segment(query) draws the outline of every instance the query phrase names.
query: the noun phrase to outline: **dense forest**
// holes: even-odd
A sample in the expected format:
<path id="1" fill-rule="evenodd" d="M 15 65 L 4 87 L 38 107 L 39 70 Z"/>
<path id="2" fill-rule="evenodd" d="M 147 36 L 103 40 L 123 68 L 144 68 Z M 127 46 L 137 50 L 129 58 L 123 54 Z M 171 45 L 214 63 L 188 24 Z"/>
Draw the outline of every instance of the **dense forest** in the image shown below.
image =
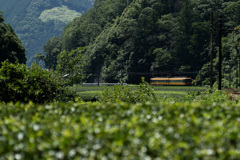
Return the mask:
<path id="1" fill-rule="evenodd" d="M 6 60 L 8 60 L 13 63 L 17 61 L 20 63 L 26 63 L 25 49 L 10 25 L 4 23 L 4 19 L 2 15 L 2 13 L 0 10 L 0 62 L 2 62 Z M 1 67 L 1 63 L 0 65 Z"/>
<path id="2" fill-rule="evenodd" d="M 20 6 L 13 9 L 15 13 L 6 12 L 14 3 L 3 1 L 1 6 L 5 6 L 3 11 L 9 14 L 3 14 L 5 19 L 12 19 L 13 28 L 19 36 L 26 48 L 27 57 L 29 63 L 34 61 L 40 64 L 44 61 L 46 68 L 60 72 L 63 75 L 68 75 L 73 83 L 86 82 L 116 82 L 139 83 L 142 77 L 146 77 L 146 81 L 151 77 L 162 76 L 166 77 L 181 76 L 188 76 L 194 78 L 197 85 L 209 84 L 210 56 L 211 49 L 210 36 L 211 30 L 213 34 L 214 81 L 218 80 L 218 60 L 219 42 L 220 35 L 219 30 L 220 16 L 222 16 L 222 46 L 223 56 L 222 60 L 223 82 L 223 86 L 239 86 L 240 64 L 239 32 L 240 18 L 239 12 L 240 8 L 240 1 L 236 0 L 150 0 L 96 0 L 93 5 L 93 1 L 69 1 L 55 0 L 53 1 L 25 1 Z M 213 12 L 213 20 L 212 29 L 210 29 L 210 16 Z M 39 53 L 42 47 L 45 53 Z M 22 8 L 28 8 L 23 13 Z M 48 26 L 55 26 L 54 30 Z M 47 40 L 49 36 L 53 38 Z M 41 34 L 32 34 L 37 32 Z"/>
<path id="3" fill-rule="evenodd" d="M 22 42 L 24 47 L 26 48 L 27 62 L 29 66 L 34 61 L 34 56 L 36 53 L 43 52 L 43 46 L 47 41 L 47 40 L 56 35 L 60 36 L 65 26 L 76 17 L 81 15 L 87 11 L 93 4 L 94 0 L 33 0 L 0 0 L 0 10 L 3 10 L 3 15 L 6 23 L 10 24 Z"/>
<path id="4" fill-rule="evenodd" d="M 65 68 L 71 68 L 72 75 L 76 77 L 76 74 L 86 75 L 85 77 L 90 83 L 99 79 L 104 82 L 119 82 L 138 83 L 141 76 L 149 77 L 156 76 L 190 76 L 197 79 L 197 84 L 203 83 L 209 84 L 210 39 L 210 15 L 213 11 L 214 24 L 213 22 L 214 52 L 214 72 L 217 72 L 218 61 L 217 60 L 219 31 L 219 16 L 222 15 L 223 27 L 223 59 L 225 66 L 223 69 L 228 69 L 227 79 L 234 78 L 232 85 L 237 85 L 237 72 L 239 51 L 239 35 L 236 29 L 240 23 L 240 2 L 237 0 L 221 0 L 219 1 L 209 0 L 127 0 L 96 0 L 94 6 L 80 17 L 75 19 L 66 26 L 61 37 L 54 37 L 47 42 L 44 47 L 46 53 L 46 57 L 37 54 L 37 58 L 45 60 L 46 66 L 61 71 L 65 74 L 70 71 Z M 68 61 L 74 61 L 74 57 L 81 54 L 81 60 L 79 63 L 73 62 L 76 66 L 81 66 L 81 73 L 76 73 L 73 66 L 68 67 L 63 57 L 65 53 L 65 56 L 70 54 Z"/>

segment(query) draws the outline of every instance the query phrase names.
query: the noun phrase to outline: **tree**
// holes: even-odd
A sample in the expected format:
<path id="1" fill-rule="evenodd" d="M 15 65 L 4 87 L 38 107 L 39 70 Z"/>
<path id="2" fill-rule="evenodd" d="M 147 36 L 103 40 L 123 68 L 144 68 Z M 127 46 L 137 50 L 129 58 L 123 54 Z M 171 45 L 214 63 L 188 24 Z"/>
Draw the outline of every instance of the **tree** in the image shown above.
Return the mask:
<path id="1" fill-rule="evenodd" d="M 23 46 L 10 25 L 8 25 L 3 22 L 4 20 L 1 14 L 3 13 L 1 11 L 0 14 L 0 62 L 2 62 L 8 59 L 9 61 L 13 63 L 16 61 L 17 61 L 20 63 L 26 63 L 25 50 Z"/>
<path id="2" fill-rule="evenodd" d="M 40 63 L 40 61 L 43 61 L 44 63 L 46 56 L 41 53 L 37 53 L 35 56 L 35 61 L 38 66 Z"/>
<path id="3" fill-rule="evenodd" d="M 0 86 L 1 90 L 0 95 L 0 101 L 6 102 L 16 102 L 18 101 L 27 103 L 31 101 L 35 103 L 43 103 L 55 101 L 68 101 L 74 99 L 74 93 L 73 93 L 64 87 L 64 83 L 57 78 L 53 73 L 46 70 L 35 64 L 30 67 L 26 66 L 26 64 L 12 63 L 6 61 L 2 62 L 2 66 L 0 69 Z"/>
<path id="4" fill-rule="evenodd" d="M 226 4 L 226 7 L 224 9 L 225 14 L 227 15 L 226 17 L 228 20 L 226 25 L 229 27 L 235 27 L 240 24 L 240 17 L 239 13 L 240 9 L 240 1 L 236 2 L 226 2 L 225 6 Z"/>
<path id="5" fill-rule="evenodd" d="M 193 9 L 192 4 L 190 0 L 185 0 L 183 4 L 182 3 L 182 8 L 179 14 L 178 19 L 178 28 L 177 35 L 175 36 L 176 41 L 174 42 L 175 48 L 174 58 L 176 58 L 176 62 L 178 66 L 178 68 L 185 65 L 189 65 L 189 63 L 192 59 L 192 58 L 190 54 L 190 50 L 189 50 L 191 42 L 190 41 L 192 33 L 193 12 Z"/>
<path id="6" fill-rule="evenodd" d="M 52 69 L 54 70 L 56 69 L 57 61 L 57 57 L 58 55 L 61 51 L 61 46 L 60 41 L 61 41 L 59 37 L 56 36 L 54 37 L 47 41 L 47 42 L 44 46 L 44 52 L 46 52 L 46 55 L 44 59 L 45 61 L 45 65 L 48 69 Z"/>
<path id="7" fill-rule="evenodd" d="M 4 20 L 3 16 L 2 15 L 3 13 L 0 9 L 0 22 L 1 24 Z"/>
<path id="8" fill-rule="evenodd" d="M 87 50 L 83 47 L 80 47 L 76 49 L 69 52 L 70 51 L 64 51 L 59 54 L 57 58 L 58 59 L 57 62 L 56 71 L 61 74 L 63 78 L 68 78 L 69 82 L 70 85 L 83 82 L 86 78 L 87 77 L 86 72 L 86 68 L 85 68 L 88 63 L 87 57 L 84 57 L 84 52 Z"/>
<path id="9" fill-rule="evenodd" d="M 172 63 L 173 61 L 173 59 L 171 53 L 168 52 L 170 51 L 164 50 L 162 48 L 158 48 L 154 50 L 153 53 L 156 56 L 155 61 L 156 61 L 153 67 L 155 68 L 153 69 L 155 69 L 161 72 L 161 71 L 163 72 L 172 70 L 172 65 L 170 65 L 174 63 Z"/>
<path id="10" fill-rule="evenodd" d="M 208 22 L 196 22 L 192 23 L 192 33 L 190 41 L 189 54 L 190 54 L 192 58 L 190 63 L 189 63 L 192 68 L 194 71 L 198 71 L 203 65 L 209 61 L 209 54 L 208 56 L 209 50 L 209 36 L 210 38 L 209 29 L 210 27 Z"/>

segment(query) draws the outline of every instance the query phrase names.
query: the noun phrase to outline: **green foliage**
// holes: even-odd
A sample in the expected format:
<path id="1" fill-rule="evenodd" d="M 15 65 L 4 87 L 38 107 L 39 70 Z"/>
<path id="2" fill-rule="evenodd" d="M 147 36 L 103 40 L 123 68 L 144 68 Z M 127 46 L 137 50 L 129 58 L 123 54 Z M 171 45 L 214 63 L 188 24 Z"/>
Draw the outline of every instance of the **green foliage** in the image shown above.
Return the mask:
<path id="1" fill-rule="evenodd" d="M 136 104 L 120 103 L 111 104 L 89 103 L 57 103 L 45 105 L 25 104 L 18 103 L 0 104 L 0 125 L 1 131 L 0 142 L 1 140 L 0 151 L 1 159 L 20 159 L 29 160 L 52 159 L 63 159 L 67 160 L 78 159 L 175 159 L 206 159 L 217 160 L 221 159 L 234 160 L 240 158 L 238 147 L 240 143 L 240 139 L 238 134 L 240 125 L 239 124 L 239 104 L 217 103 L 202 104 L 194 102 L 195 103 L 140 103 Z"/>
<path id="2" fill-rule="evenodd" d="M 0 9 L 0 22 L 1 24 L 4 20 L 3 16 L 2 15 L 3 13 Z"/>
<path id="3" fill-rule="evenodd" d="M 46 57 L 44 57 L 46 56 L 41 53 L 37 53 L 36 55 L 35 53 L 35 62 L 38 66 L 40 63 L 40 62 L 44 62 Z"/>
<path id="4" fill-rule="evenodd" d="M 198 71 L 209 59 L 208 55 L 209 47 L 209 43 L 205 40 L 210 38 L 209 31 L 209 23 L 205 22 L 210 19 L 204 16 L 199 18 L 197 14 L 201 8 L 196 5 L 201 2 L 197 1 L 143 1 L 138 0 L 132 2 L 122 11 L 121 16 L 118 16 L 113 19 L 113 23 L 108 21 L 103 30 L 88 47 L 86 53 L 91 56 L 90 65 L 88 68 L 93 75 L 100 74 L 106 82 L 117 82 L 121 81 L 129 83 L 139 83 L 140 76 L 145 76 L 150 79 L 149 72 L 156 72 L 163 76 L 167 76 L 168 72 L 172 74 L 177 74 L 183 76 L 189 76 L 195 78 Z M 66 41 L 76 46 L 76 40 L 73 44 L 68 40 Z M 113 5 L 114 2 L 109 1 L 109 5 Z M 90 9 L 87 14 L 94 13 Z M 79 31 L 79 30 L 75 29 L 70 32 Z M 205 6 L 209 11 L 210 6 Z M 80 42 L 77 44 L 87 45 Z M 83 40 L 79 38 L 78 42 Z M 137 73 L 141 73 L 141 75 L 135 74 Z M 61 38 L 65 41 L 64 37 Z M 81 35 L 80 33 L 76 35 Z"/>
<path id="5" fill-rule="evenodd" d="M 106 24 L 111 24 L 116 17 L 121 15 L 121 14 L 127 5 L 126 1 L 124 0 L 115 1 L 113 0 L 103 0 L 105 1 L 96 0 L 94 4 L 93 8 L 89 9 L 89 11 L 81 16 L 82 17 L 77 18 L 72 22 L 69 23 L 65 28 L 62 34 L 62 44 L 63 50 L 69 50 L 75 49 L 78 47 L 84 47 L 88 45 L 95 40 L 96 37 L 101 33 L 104 28 Z M 129 0 L 129 4 L 131 1 L 133 0 Z"/>
<path id="6" fill-rule="evenodd" d="M 238 15 L 240 5 L 238 1 L 223 1 L 225 0 L 215 1 L 209 0 L 209 5 L 213 6 L 213 11 L 217 11 L 214 14 L 214 18 L 219 16 L 220 13 L 224 13 L 223 16 L 224 21 L 223 22 L 223 27 L 229 29 L 229 31 L 224 33 L 223 35 L 222 42 L 222 51 L 223 55 L 222 60 L 223 58 L 222 65 L 222 87 L 234 88 L 239 87 L 239 74 L 238 70 L 239 66 L 239 54 L 240 56 L 239 48 L 239 32 L 237 32 L 239 23 L 240 23 L 239 14 Z M 200 71 L 200 73 L 197 78 L 197 82 L 203 84 L 205 84 L 201 82 L 208 82 L 209 85 L 209 79 L 210 63 L 208 63 L 204 65 Z M 218 47 L 215 47 L 213 51 L 216 56 L 216 59 L 215 57 L 213 66 L 214 68 L 214 82 L 217 83 L 216 81 L 218 78 L 217 74 L 219 62 L 218 61 Z M 213 28 L 215 31 L 218 26 L 218 24 L 217 23 L 214 23 Z M 199 5 L 198 1 L 199 8 L 200 6 L 204 8 L 204 5 L 202 4 Z M 218 33 L 214 32 L 214 37 L 216 37 Z M 207 13 L 203 11 L 200 15 L 204 13 Z M 208 12 L 211 11 L 210 9 Z M 205 7 L 207 6 L 206 4 Z M 218 9 L 215 8 L 217 7 Z"/>
<path id="7" fill-rule="evenodd" d="M 69 86 L 69 89 L 74 92 L 75 92 L 77 97 L 83 101 L 87 102 L 92 101 L 92 102 L 95 101 L 99 101 L 99 99 L 101 95 L 102 91 L 106 88 L 103 86 L 82 86 L 82 84 L 74 84 L 73 86 Z"/>
<path id="8" fill-rule="evenodd" d="M 156 5 L 160 5 L 158 1 L 133 1 L 122 11 L 121 16 L 114 19 L 113 24 L 108 26 L 104 28 L 103 32 L 95 39 L 94 43 L 89 45 L 87 52 L 88 54 L 92 55 L 92 60 L 89 62 L 91 63 L 89 68 L 91 73 L 99 74 L 97 73 L 101 71 L 96 70 L 96 64 L 103 68 L 101 74 L 105 81 L 110 82 L 117 82 L 121 81 L 131 83 L 139 83 L 140 77 L 143 75 L 136 75 L 132 76 L 131 73 L 142 72 L 149 72 L 155 59 L 156 54 L 153 56 L 153 51 L 158 48 L 162 48 L 163 50 L 168 47 L 170 41 L 172 37 L 160 38 L 165 36 L 163 29 L 163 26 L 159 25 L 158 21 L 162 16 L 159 11 Z M 167 53 L 166 57 L 171 57 L 171 52 L 165 52 Z M 166 27 L 166 30 L 170 30 L 174 27 Z M 99 57 L 100 60 L 98 64 L 97 61 L 95 57 Z M 167 66 L 171 63 L 167 61 Z M 149 74 L 145 76 L 149 79 Z M 175 23 L 171 21 L 173 25 Z M 172 69 L 174 67 L 168 67 Z M 171 34 L 166 34 L 167 36 Z"/>
<path id="9" fill-rule="evenodd" d="M 61 47 L 60 42 L 61 42 L 59 37 L 56 36 L 52 38 L 47 41 L 43 48 L 44 48 L 44 52 L 46 53 L 45 57 L 41 56 L 42 60 L 44 60 L 46 68 L 47 67 L 50 71 L 50 69 L 54 70 L 56 69 L 57 61 L 57 57 L 58 55 L 61 51 Z"/>
<path id="10" fill-rule="evenodd" d="M 240 5 L 239 1 L 230 1 L 228 2 L 227 2 L 223 5 L 225 6 L 224 11 L 228 16 L 227 17 L 228 21 L 227 22 L 227 26 L 236 26 L 240 24 L 240 17 L 238 13 L 240 9 Z"/>
<path id="11" fill-rule="evenodd" d="M 68 84 L 72 84 L 71 85 L 78 83 L 82 83 L 87 77 L 86 70 L 85 68 L 88 63 L 88 61 L 87 57 L 84 57 L 85 48 L 81 47 L 80 47 L 70 52 L 66 51 L 61 52 L 58 56 L 58 62 L 56 71 L 64 76 L 64 75 L 68 75 L 66 79 L 68 80 Z"/>
<path id="12" fill-rule="evenodd" d="M 106 88 L 102 93 L 101 98 L 100 96 L 100 101 L 105 102 L 111 102 L 109 103 L 118 102 L 136 103 L 139 102 L 145 103 L 148 101 L 156 101 L 156 97 L 153 91 L 152 87 L 150 87 L 148 83 L 142 77 L 142 81 L 137 88 L 130 87 L 125 85 L 119 86 L 117 85 L 112 88 Z"/>
<path id="13" fill-rule="evenodd" d="M 60 82 L 56 76 L 55 80 L 52 73 L 48 71 L 43 69 L 39 66 L 35 65 L 28 67 L 23 64 L 12 64 L 7 61 L 2 63 L 2 66 L 0 70 L 0 88 L 2 88 L 0 94 L 0 101 L 9 102 L 16 102 L 18 101 L 23 102 L 27 102 L 31 101 L 37 103 L 42 103 L 56 101 L 66 101 L 74 98 L 74 94 L 69 91 L 63 87 L 63 83 Z"/>
<path id="14" fill-rule="evenodd" d="M 187 86 L 151 86 L 151 89 L 153 89 L 153 92 L 155 96 L 155 100 L 161 102 L 165 102 L 165 101 L 169 102 L 174 101 L 176 102 L 181 101 L 182 103 L 182 98 L 186 96 L 188 93 L 197 92 L 199 93 L 207 89 L 205 88 L 207 87 L 201 87 L 191 86 L 193 87 Z M 107 86 L 83 86 L 80 84 L 76 84 L 68 87 L 69 89 L 77 94 L 77 97 L 80 97 L 81 100 L 86 101 L 99 101 L 102 94 L 102 93 L 106 87 Z M 131 89 L 128 89 L 132 91 L 137 89 L 140 87 L 135 85 L 126 85 Z M 107 89 L 110 91 L 112 91 L 114 87 L 115 86 L 108 86 Z"/>
<path id="15" fill-rule="evenodd" d="M 163 50 L 162 48 L 158 48 L 153 51 L 153 55 L 155 55 L 156 56 L 155 61 L 156 61 L 154 66 L 151 67 L 153 67 L 160 70 L 168 70 L 172 67 L 169 66 L 169 63 L 173 61 L 173 56 L 172 58 L 171 52 L 170 54 L 167 50 Z"/>
<path id="16" fill-rule="evenodd" d="M 235 102 L 230 94 L 225 91 L 219 90 L 214 89 L 214 90 L 207 89 L 203 91 L 195 91 L 189 92 L 186 96 L 181 99 L 182 102 L 192 102 L 205 103 L 209 104 L 214 103 L 224 103 L 228 102 L 229 104 L 231 103 L 235 103 Z"/>
<path id="17" fill-rule="evenodd" d="M 13 63 L 16 61 L 17 61 L 20 63 L 26 63 L 25 50 L 23 46 L 10 25 L 3 23 L 4 19 L 3 20 L 2 13 L 4 13 L 0 11 L 0 50 L 0 62 L 2 62 L 6 60 L 8 60 Z M 0 65 L 1 67 L 1 63 Z"/>
<path id="18" fill-rule="evenodd" d="M 34 55 L 37 53 L 43 53 L 43 46 L 47 41 L 49 39 L 54 36 L 60 36 L 62 31 L 69 21 L 73 19 L 77 15 L 73 14 L 67 21 L 65 14 L 67 13 L 56 16 L 56 20 L 52 14 L 48 16 L 48 20 L 43 16 L 47 11 L 52 10 L 59 8 L 55 13 L 64 12 L 60 9 L 64 8 L 63 6 L 67 6 L 68 10 L 65 7 L 65 12 L 71 10 L 70 14 L 74 12 L 79 15 L 86 12 L 89 8 L 93 6 L 94 0 L 53 0 L 49 1 L 43 0 L 26 0 L 22 1 L 16 0 L 7 1 L 3 0 L 0 0 L 0 10 L 4 10 L 4 16 L 7 23 L 12 25 L 17 34 L 21 40 L 23 44 L 26 49 L 26 53 L 29 67 L 33 61 L 34 63 Z"/>
<path id="19" fill-rule="evenodd" d="M 151 1 L 148 3 L 144 1 L 145 7 L 141 6 L 134 13 L 134 17 L 127 13 L 136 8 L 138 2 L 133 3 L 126 9 L 122 15 L 109 30 L 106 35 L 101 37 L 108 36 L 109 38 L 102 39 L 102 42 L 97 41 L 95 45 L 104 43 L 104 49 L 108 46 L 107 51 L 103 49 L 102 53 L 111 56 L 111 60 L 105 60 L 104 65 L 103 77 L 111 81 L 119 79 L 119 74 L 117 71 L 121 70 L 127 82 L 133 83 L 137 81 L 130 78 L 135 76 L 131 76 L 130 74 L 155 71 L 165 76 L 164 73 L 169 72 L 173 74 L 179 71 L 181 75 L 187 75 L 196 78 L 197 73 L 209 60 L 209 17 L 212 7 L 215 12 L 214 18 L 219 15 L 220 12 L 227 11 L 229 12 L 223 16 L 227 19 L 224 25 L 232 29 L 238 24 L 237 12 L 239 3 L 234 1 L 200 1 L 183 1 L 179 12 L 175 7 L 175 12 L 165 12 L 161 15 L 160 10 L 157 6 L 162 5 L 163 6 L 168 2 L 160 1 Z M 214 29 L 216 32 L 217 23 L 214 23 Z M 123 58 L 123 63 L 116 60 Z M 204 82 L 205 77 L 201 77 L 203 79 L 200 83 Z M 217 37 L 217 33 L 215 32 L 213 37 Z M 229 78 L 233 80 L 236 75 Z M 129 30 L 132 34 L 131 35 L 127 34 Z M 120 62 L 124 67 L 119 67 Z M 131 19 L 132 24 L 127 23 Z M 135 16 L 138 15 L 138 19 L 136 20 Z M 214 55 L 216 52 L 217 48 L 215 48 Z M 142 27 L 141 24 L 147 24 Z M 113 37 L 118 34 L 117 38 Z M 155 10 L 156 6 L 159 10 Z M 93 54 L 96 50 L 92 50 Z M 153 22 L 159 22 L 156 24 Z M 153 16 L 151 13 L 153 11 Z"/>
<path id="20" fill-rule="evenodd" d="M 239 78 L 240 72 L 239 73 L 240 47 L 240 34 L 235 31 L 239 29 L 236 26 L 232 32 L 227 34 L 222 40 L 222 51 L 223 55 L 222 60 L 222 87 L 231 88 L 236 88 L 240 86 L 239 82 Z M 206 81 L 208 85 L 209 83 L 210 69 L 210 63 L 206 63 L 202 68 L 199 73 L 199 74 L 196 79 L 197 83 L 199 84 L 203 84 L 203 86 Z M 216 81 L 218 78 L 218 74 L 215 74 L 218 72 L 219 62 L 219 58 L 217 53 L 217 57 L 214 60 L 213 66 L 214 76 L 213 78 L 215 83 L 217 83 Z M 218 52 L 218 48 L 214 48 L 214 53 Z"/>
<path id="21" fill-rule="evenodd" d="M 99 77 L 106 82 L 124 82 L 138 84 L 142 75 L 148 79 L 152 76 L 148 72 L 156 73 L 160 76 L 187 76 L 195 78 L 199 70 L 203 68 L 198 77 L 197 84 L 200 85 L 208 83 L 207 70 L 207 65 L 203 66 L 209 61 L 209 27 L 210 13 L 214 10 L 214 19 L 213 30 L 217 31 L 218 24 L 216 20 L 220 13 L 224 13 L 224 28 L 232 29 L 240 24 L 239 15 L 239 2 L 235 0 L 221 0 L 217 1 L 213 0 L 157 0 L 96 0 L 92 8 L 80 17 L 76 18 L 67 25 L 62 33 L 60 39 L 55 37 L 49 40 L 44 47 L 46 54 L 45 63 L 47 68 L 55 70 L 57 63 L 57 55 L 62 52 L 70 52 L 80 47 L 86 47 L 86 51 L 82 55 L 89 58 L 88 65 L 84 71 L 92 75 L 86 79 L 90 82 L 94 82 Z M 76 0 L 47 2 L 40 0 L 38 2 L 32 1 L 26 15 L 38 15 L 34 22 L 24 23 L 23 27 L 17 29 L 25 39 L 26 31 L 34 32 L 37 30 L 52 34 L 57 30 L 61 30 L 65 24 L 61 21 L 49 20 L 42 22 L 38 17 L 42 18 L 37 10 L 43 13 L 47 10 L 61 6 L 66 6 L 71 10 L 75 10 L 80 13 L 78 8 L 83 1 L 76 3 L 77 7 L 74 7 Z M 225 74 L 223 79 L 235 82 L 230 86 L 236 86 L 236 73 L 227 78 Z M 45 34 L 34 38 L 39 40 L 38 45 L 42 44 Z M 229 49 L 228 49 L 225 56 L 227 63 L 229 60 Z M 231 70 L 237 69 L 237 65 L 228 65 Z M 230 47 L 231 42 L 226 42 L 225 49 Z M 228 40 L 229 29 L 224 34 Z M 49 29 L 52 25 L 57 27 L 49 31 Z M 214 38 L 218 37 L 217 32 L 214 32 Z M 215 47 L 214 55 L 219 48 Z M 36 45 L 32 45 L 36 49 Z M 41 25 L 41 28 L 36 27 Z M 59 36 L 61 34 L 54 34 Z M 232 60 L 235 59 L 230 56 Z M 94 1 L 88 1 L 89 3 Z"/>

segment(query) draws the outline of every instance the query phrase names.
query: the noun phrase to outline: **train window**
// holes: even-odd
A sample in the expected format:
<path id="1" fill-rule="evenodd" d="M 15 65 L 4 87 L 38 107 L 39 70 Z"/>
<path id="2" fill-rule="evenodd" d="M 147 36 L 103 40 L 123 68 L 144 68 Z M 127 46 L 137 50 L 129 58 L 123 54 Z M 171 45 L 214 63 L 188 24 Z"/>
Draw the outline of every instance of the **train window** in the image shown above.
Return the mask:
<path id="1" fill-rule="evenodd" d="M 193 82 L 192 81 L 192 79 L 185 79 L 184 82 L 189 83 Z"/>

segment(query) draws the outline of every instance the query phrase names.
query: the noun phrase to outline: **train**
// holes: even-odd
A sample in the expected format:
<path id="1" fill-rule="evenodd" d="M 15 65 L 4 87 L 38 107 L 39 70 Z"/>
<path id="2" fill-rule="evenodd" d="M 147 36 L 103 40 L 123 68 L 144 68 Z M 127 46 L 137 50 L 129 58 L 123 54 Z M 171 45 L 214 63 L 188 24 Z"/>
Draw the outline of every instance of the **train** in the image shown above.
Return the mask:
<path id="1" fill-rule="evenodd" d="M 151 78 L 150 81 L 150 85 L 154 86 L 165 85 L 182 86 L 191 86 L 192 84 L 193 79 L 189 77 L 174 77 L 170 78 L 164 77 L 154 77 L 156 78 Z"/>

